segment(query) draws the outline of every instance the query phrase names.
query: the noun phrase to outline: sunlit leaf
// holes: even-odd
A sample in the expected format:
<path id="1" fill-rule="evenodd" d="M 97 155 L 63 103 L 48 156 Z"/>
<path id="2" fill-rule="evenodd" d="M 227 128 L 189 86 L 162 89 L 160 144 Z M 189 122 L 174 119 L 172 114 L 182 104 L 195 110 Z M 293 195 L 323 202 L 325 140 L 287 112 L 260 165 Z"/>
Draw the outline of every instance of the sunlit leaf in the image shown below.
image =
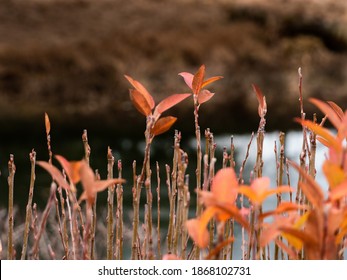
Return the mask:
<path id="1" fill-rule="evenodd" d="M 329 184 L 329 186 L 331 190 L 335 188 L 335 187 L 343 182 L 345 178 L 345 174 L 340 165 L 334 163 L 328 160 L 325 160 L 323 164 L 322 169 L 327 180 Z"/>
<path id="2" fill-rule="evenodd" d="M 186 223 L 186 228 L 187 226 L 188 233 L 193 240 L 200 248 L 204 248 L 208 246 L 209 242 L 209 233 L 207 229 L 207 225 L 210 220 L 214 215 L 215 213 L 213 209 L 206 209 L 202 214 L 201 216 L 195 219 L 188 220 Z"/>
<path id="3" fill-rule="evenodd" d="M 330 148 L 330 143 L 328 141 L 321 137 L 317 136 L 316 139 L 323 145 L 328 148 Z"/>
<path id="4" fill-rule="evenodd" d="M 267 177 L 260 177 L 262 178 L 257 178 L 252 182 L 251 186 L 240 186 L 238 190 L 239 193 L 245 195 L 256 205 L 261 205 L 266 198 L 274 194 L 286 192 L 292 192 L 292 188 L 288 186 L 280 186 L 273 189 L 269 188 L 270 183 L 270 179 Z"/>
<path id="5" fill-rule="evenodd" d="M 160 102 L 157 106 L 155 110 L 157 113 L 161 114 L 172 107 L 179 103 L 191 95 L 190 93 L 186 93 L 182 94 L 175 94 L 171 95 Z"/>
<path id="6" fill-rule="evenodd" d="M 151 131 L 151 133 L 155 136 L 159 135 L 168 131 L 175 122 L 177 119 L 177 118 L 170 116 L 166 117 L 164 117 L 159 119 L 155 124 Z"/>
<path id="7" fill-rule="evenodd" d="M 295 120 L 302 125 L 307 127 L 308 128 L 316 134 L 324 138 L 329 145 L 329 147 L 333 147 L 336 151 L 341 151 L 342 148 L 341 145 L 329 131 L 329 130 L 313 122 L 308 120 L 304 120 L 299 118 L 296 118 Z"/>
<path id="8" fill-rule="evenodd" d="M 238 182 L 235 172 L 233 168 L 223 168 L 218 171 L 215 175 L 213 179 L 211 187 L 211 191 L 217 200 L 222 203 L 231 203 L 235 202 L 236 198 L 237 198 Z"/>
<path id="9" fill-rule="evenodd" d="M 205 89 L 201 90 L 198 94 L 198 103 L 201 104 L 205 103 L 206 102 L 211 99 L 214 95 L 214 93 L 212 93 L 208 90 Z"/>
<path id="10" fill-rule="evenodd" d="M 302 190 L 308 199 L 314 207 L 316 207 L 321 208 L 323 204 L 324 198 L 324 194 L 321 188 L 312 177 L 306 171 L 301 169 L 296 163 L 288 160 L 289 165 L 290 165 L 296 169 L 302 176 L 305 180 L 305 183 L 299 181 L 299 185 Z"/>
<path id="11" fill-rule="evenodd" d="M 215 76 L 213 77 L 206 79 L 208 80 L 203 81 L 201 88 L 203 88 L 210 84 L 223 78 L 223 76 Z"/>
<path id="12" fill-rule="evenodd" d="M 142 114 L 146 116 L 149 116 L 151 113 L 151 108 L 147 100 L 143 94 L 137 90 L 131 89 L 129 90 L 130 94 L 130 98 L 133 104 L 138 111 Z"/>
<path id="13" fill-rule="evenodd" d="M 339 200 L 347 196 L 347 180 L 346 180 L 340 184 L 333 189 L 329 192 L 329 196 L 330 200 L 335 201 Z"/>
<path id="14" fill-rule="evenodd" d="M 344 214 L 343 220 L 342 221 L 340 225 L 340 230 L 335 240 L 336 244 L 338 244 L 343 241 L 343 238 L 344 240 L 346 233 L 347 235 L 347 209 L 345 209 Z"/>
<path id="15" fill-rule="evenodd" d="M 312 246 L 316 245 L 316 243 L 312 238 L 312 236 L 300 230 L 295 229 L 291 227 L 286 226 L 278 228 L 282 231 L 282 236 L 284 236 L 292 246 L 299 250 L 302 246 L 303 244 L 301 243 L 305 243 L 305 245 Z"/>
<path id="16" fill-rule="evenodd" d="M 66 190 L 70 190 L 70 187 L 68 183 L 67 183 L 59 169 L 52 165 L 47 162 L 43 161 L 37 161 L 36 164 L 40 166 L 46 170 L 52 177 L 53 179 L 58 185 Z"/>
<path id="17" fill-rule="evenodd" d="M 193 74 L 186 72 L 182 72 L 178 74 L 178 75 L 182 76 L 185 82 L 190 89 L 192 89 L 192 83 L 194 76 Z"/>
<path id="18" fill-rule="evenodd" d="M 341 119 L 333 108 L 326 103 L 314 98 L 309 98 L 310 102 L 312 103 L 320 109 L 328 118 L 332 124 L 338 130 L 341 124 Z"/>
<path id="19" fill-rule="evenodd" d="M 55 157 L 58 161 L 62 167 L 65 171 L 69 179 L 73 184 L 77 184 L 80 180 L 80 170 L 81 161 L 70 161 L 66 160 L 63 156 L 59 155 L 55 155 Z"/>
<path id="20" fill-rule="evenodd" d="M 201 90 L 204 79 L 205 73 L 205 65 L 202 65 L 194 76 L 192 82 L 192 89 L 194 94 L 197 95 L 200 91 Z"/>
<path id="21" fill-rule="evenodd" d="M 45 121 L 46 135 L 48 136 L 50 133 L 51 127 L 49 117 L 47 113 L 45 113 Z"/>
<path id="22" fill-rule="evenodd" d="M 135 80 L 129 76 L 125 75 L 125 78 L 132 84 L 134 88 L 142 94 L 146 100 L 148 105 L 149 105 L 151 111 L 154 108 L 155 104 L 154 100 L 152 96 L 143 85 L 139 82 Z"/>

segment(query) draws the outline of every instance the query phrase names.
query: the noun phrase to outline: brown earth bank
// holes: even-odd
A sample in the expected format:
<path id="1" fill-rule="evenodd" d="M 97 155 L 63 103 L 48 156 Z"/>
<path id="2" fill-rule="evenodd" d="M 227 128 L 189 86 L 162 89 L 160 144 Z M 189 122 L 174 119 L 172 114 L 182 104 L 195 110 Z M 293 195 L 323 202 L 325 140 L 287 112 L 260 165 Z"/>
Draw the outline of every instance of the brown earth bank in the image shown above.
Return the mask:
<path id="1" fill-rule="evenodd" d="M 347 101 L 347 2 L 343 0 L 318 1 L 280 0 L 276 1 L 242 0 L 182 0 L 170 1 L 148 0 L 3 0 L 0 6 L 0 129 L 1 141 L 21 133 L 27 137 L 37 137 L 37 131 L 44 131 L 43 118 L 45 111 L 49 114 L 53 127 L 63 134 L 72 131 L 81 132 L 85 128 L 101 135 L 140 136 L 144 129 L 144 118 L 133 107 L 129 99 L 128 90 L 130 86 L 123 75 L 127 74 L 140 81 L 148 88 L 157 102 L 171 93 L 187 92 L 187 87 L 177 74 L 182 71 L 195 72 L 201 64 L 206 64 L 207 76 L 221 75 L 225 78 L 209 87 L 217 95 L 201 108 L 200 118 L 202 130 L 209 126 L 214 133 L 241 133 L 256 130 L 258 122 L 257 101 L 251 87 L 252 83 L 258 84 L 266 96 L 268 105 L 267 130 L 285 130 L 299 126 L 292 121 L 300 113 L 298 99 L 298 67 L 302 67 L 304 96 L 306 100 L 305 109 L 310 119 L 315 109 L 307 101 L 309 96 L 337 102 L 345 109 Z M 186 100 L 168 113 L 178 117 L 175 128 L 193 136 L 193 102 Z"/>

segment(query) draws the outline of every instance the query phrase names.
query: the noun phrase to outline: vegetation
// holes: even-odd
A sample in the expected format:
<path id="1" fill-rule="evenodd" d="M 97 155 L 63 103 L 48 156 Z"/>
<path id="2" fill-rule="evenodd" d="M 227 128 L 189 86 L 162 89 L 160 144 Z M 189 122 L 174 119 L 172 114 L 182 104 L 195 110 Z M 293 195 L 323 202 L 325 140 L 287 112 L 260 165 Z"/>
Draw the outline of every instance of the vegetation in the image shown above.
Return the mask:
<path id="1" fill-rule="evenodd" d="M 1 234 L 0 245 L 0 256 L 7 254 L 7 259 L 95 259 L 104 254 L 107 259 L 124 259 L 127 255 L 132 259 L 142 260 L 147 259 L 234 259 L 236 255 L 244 259 L 343 259 L 346 248 L 347 220 L 347 161 L 345 140 L 347 136 L 347 114 L 333 101 L 324 102 L 316 99 L 309 99 L 325 116 L 319 124 L 315 114 L 312 121 L 306 118 L 302 92 L 302 76 L 299 68 L 299 83 L 300 117 L 294 120 L 302 126 L 303 137 L 299 165 L 285 157 L 285 134 L 281 132 L 279 136 L 279 150 L 275 144 L 275 152 L 277 168 L 276 186 L 270 186 L 270 178 L 263 176 L 263 155 L 266 121 L 267 105 L 265 96 L 257 85 L 252 86 L 258 102 L 259 125 L 256 137 L 257 149 L 256 160 L 249 182 L 245 182 L 243 171 L 249 155 L 249 148 L 254 137 L 253 133 L 245 157 L 238 171 L 234 160 L 235 148 L 231 137 L 230 152 L 225 148 L 223 154 L 223 169 L 216 170 L 216 146 L 212 131 L 205 129 L 205 144 L 201 138 L 199 119 L 201 105 L 209 101 L 215 94 L 206 88 L 223 77 L 217 76 L 205 79 L 205 68 L 203 64 L 195 74 L 184 72 L 180 73 L 191 92 L 170 95 L 156 105 L 152 96 L 140 82 L 127 75 L 125 77 L 131 85 L 130 98 L 134 106 L 146 118 L 144 158 L 138 174 L 138 163 L 133 161 L 133 179 L 126 182 L 122 177 L 123 166 L 121 160 L 117 162 L 118 176 L 114 176 L 115 161 L 110 146 L 107 151 L 107 179 L 101 180 L 98 169 L 94 171 L 90 165 L 91 149 L 88 141 L 87 130 L 83 131 L 82 138 L 84 153 L 83 159 L 76 161 L 68 161 L 65 156 L 57 155 L 52 152 L 50 132 L 51 128 L 49 117 L 45 115 L 48 161 L 37 161 L 35 150 L 30 152 L 31 173 L 30 188 L 22 240 L 18 245 L 14 243 L 16 233 L 13 190 L 15 186 L 15 155 L 10 155 L 8 166 L 8 183 L 9 191 L 7 221 L 7 247 Z M 177 119 L 171 116 L 161 116 L 169 109 L 191 96 L 193 101 L 197 161 L 194 192 L 189 188 L 190 174 L 187 174 L 188 155 L 180 146 L 182 135 L 176 130 L 174 136 L 172 165 L 165 164 L 167 197 L 163 197 L 160 169 L 161 165 L 157 161 L 155 171 L 151 167 L 151 146 L 155 137 L 168 131 Z M 39 212 L 33 196 L 37 164 L 51 175 L 50 194 L 43 213 Z M 326 194 L 316 181 L 315 158 L 317 140 L 328 148 L 322 171 L 330 185 Z M 123 187 L 128 188 L 132 185 L 132 225 L 126 223 L 123 204 Z M 108 189 L 107 204 L 100 208 L 96 208 L 98 193 Z M 167 227 L 161 226 L 162 204 L 169 204 L 168 222 Z M 271 196 L 277 196 L 276 204 L 268 211 L 263 211 L 263 202 Z M 289 172 L 290 167 L 299 173 L 299 181 L 291 184 Z M 126 236 L 131 236 L 130 254 L 125 252 L 126 245 L 124 241 Z M 335 134 L 323 126 L 327 119 L 334 127 Z M 154 188 L 152 171 L 156 173 L 156 194 L 153 194 Z M 235 246 L 236 238 L 241 238 L 241 249 Z M 192 211 L 191 201 L 196 201 L 196 212 Z M 165 246 L 161 241 L 165 234 Z M 156 211 L 153 206 L 156 197 Z M 101 212 L 104 207 L 108 213 Z M 21 254 L 15 250 L 20 247 Z"/>

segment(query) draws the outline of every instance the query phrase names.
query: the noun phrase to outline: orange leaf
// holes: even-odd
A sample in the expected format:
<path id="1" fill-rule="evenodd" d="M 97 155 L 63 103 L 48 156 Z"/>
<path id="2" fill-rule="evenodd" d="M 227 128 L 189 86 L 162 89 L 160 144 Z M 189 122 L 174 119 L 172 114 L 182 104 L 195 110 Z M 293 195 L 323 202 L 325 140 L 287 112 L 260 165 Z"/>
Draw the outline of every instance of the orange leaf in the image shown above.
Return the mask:
<path id="1" fill-rule="evenodd" d="M 340 184 L 333 189 L 329 192 L 329 196 L 332 201 L 336 201 L 347 196 L 347 180 L 346 180 Z"/>
<path id="2" fill-rule="evenodd" d="M 281 233 L 277 226 L 274 226 L 272 225 L 268 227 L 263 229 L 261 233 L 260 240 L 260 247 L 264 247 L 273 240 L 277 238 Z"/>
<path id="3" fill-rule="evenodd" d="M 214 177 L 212 182 L 211 191 L 215 198 L 218 202 L 223 203 L 234 203 L 237 197 L 238 183 L 238 181 L 235 172 L 233 168 L 224 168 L 220 170 L 219 170 Z"/>
<path id="4" fill-rule="evenodd" d="M 329 184 L 329 186 L 331 190 L 335 188 L 338 185 L 342 183 L 345 178 L 345 174 L 343 170 L 340 166 L 340 165 L 334 163 L 328 160 L 325 160 L 323 164 L 323 165 L 322 169 Z"/>
<path id="5" fill-rule="evenodd" d="M 278 228 L 285 234 L 283 234 L 291 245 L 299 249 L 301 248 L 301 241 L 306 245 L 311 246 L 316 245 L 314 240 L 313 240 L 311 235 L 302 231 L 291 227 L 285 226 Z M 294 239 L 290 239 L 287 235 L 288 235 L 295 238 Z M 299 241 L 295 239 L 299 239 L 300 241 Z"/>
<path id="6" fill-rule="evenodd" d="M 49 117 L 47 113 L 45 113 L 45 122 L 46 134 L 47 136 L 51 133 L 50 132 L 51 127 Z"/>
<path id="7" fill-rule="evenodd" d="M 267 108 L 266 101 L 265 97 L 260 89 L 257 85 L 253 84 L 252 85 L 253 89 L 255 93 L 259 104 L 258 109 L 258 113 L 260 117 L 264 117 L 264 116 L 266 113 Z"/>
<path id="8" fill-rule="evenodd" d="M 288 163 L 298 171 L 305 180 L 305 183 L 299 181 L 299 185 L 302 190 L 308 199 L 312 204 L 315 207 L 321 208 L 323 204 L 324 198 L 324 194 L 321 188 L 316 182 L 306 171 L 301 169 L 296 163 L 288 160 Z"/>
<path id="9" fill-rule="evenodd" d="M 116 184 L 125 182 L 125 180 L 121 179 L 116 179 L 100 180 L 96 180 L 94 172 L 92 170 L 86 162 L 87 161 L 83 160 L 81 162 L 80 168 L 80 172 L 81 180 L 84 190 L 79 199 L 79 201 L 85 200 L 86 199 L 90 205 L 93 205 L 95 200 L 96 194 L 96 193 L 104 190 L 109 186 L 113 184 Z"/>
<path id="10" fill-rule="evenodd" d="M 55 157 L 58 161 L 62 167 L 65 171 L 71 183 L 76 184 L 80 181 L 80 173 L 79 171 L 81 162 L 79 161 L 72 161 L 70 162 L 66 160 L 63 156 L 59 155 L 55 155 Z"/>
<path id="11" fill-rule="evenodd" d="M 328 141 L 321 137 L 317 136 L 316 139 L 323 145 L 328 148 L 330 147 L 330 143 Z"/>
<path id="12" fill-rule="evenodd" d="M 249 225 L 246 219 L 244 219 L 243 214 L 244 210 L 242 210 L 238 209 L 235 205 L 228 203 L 216 203 L 215 206 L 207 208 L 207 209 L 211 208 L 216 214 L 216 216 L 217 220 L 221 221 L 225 221 L 230 219 L 231 218 L 235 219 L 235 221 L 236 221 L 248 231 L 250 230 Z"/>
<path id="13" fill-rule="evenodd" d="M 143 85 L 139 82 L 135 80 L 129 76 L 125 75 L 125 77 L 134 87 L 137 91 L 141 92 L 142 96 L 143 95 L 147 102 L 151 110 L 154 108 L 155 104 L 153 97 L 151 95 Z"/>
<path id="14" fill-rule="evenodd" d="M 171 95 L 160 102 L 157 106 L 155 110 L 157 113 L 161 114 L 170 108 L 174 106 L 182 101 L 191 95 L 190 93 L 185 93 L 183 94 L 175 94 Z"/>
<path id="15" fill-rule="evenodd" d="M 310 102 L 312 103 L 320 109 L 328 118 L 333 126 L 338 130 L 341 124 L 341 119 L 333 108 L 326 103 L 314 98 L 309 98 Z"/>
<path id="16" fill-rule="evenodd" d="M 302 125 L 307 127 L 308 128 L 316 134 L 324 138 L 329 145 L 329 147 L 333 147 L 336 151 L 341 151 L 342 148 L 341 145 L 329 131 L 325 128 L 324 128 L 313 122 L 308 120 L 304 120 L 299 118 L 295 118 L 295 122 L 296 121 Z"/>
<path id="17" fill-rule="evenodd" d="M 223 76 L 215 76 L 210 78 L 209 78 L 203 82 L 201 88 L 203 88 L 208 85 L 214 82 L 223 78 Z"/>
<path id="18" fill-rule="evenodd" d="M 277 187 L 274 189 L 270 189 L 269 187 L 270 183 L 270 179 L 266 177 L 262 177 L 260 178 L 256 178 L 252 183 L 250 187 L 246 186 L 243 186 L 239 187 L 238 192 L 245 195 L 256 205 L 261 205 L 265 199 L 269 196 L 277 193 L 290 192 L 292 191 L 292 188 L 288 186 L 281 186 Z"/>
<path id="19" fill-rule="evenodd" d="M 204 89 L 205 90 L 201 90 L 198 94 L 198 103 L 201 104 L 205 103 L 206 102 L 211 99 L 214 95 L 216 93 L 212 93 L 208 90 Z"/>
<path id="20" fill-rule="evenodd" d="M 209 233 L 207 229 L 207 225 L 210 220 L 214 215 L 215 213 L 214 209 L 206 209 L 199 218 L 189 220 L 186 222 L 186 226 L 189 234 L 193 240 L 200 248 L 206 248 L 209 242 Z"/>
<path id="21" fill-rule="evenodd" d="M 205 65 L 202 65 L 194 76 L 192 82 L 192 89 L 194 94 L 197 95 L 200 91 L 201 90 L 204 79 L 205 73 Z"/>
<path id="22" fill-rule="evenodd" d="M 155 136 L 156 136 L 165 132 L 168 131 L 175 122 L 177 119 L 177 118 L 170 116 L 166 117 L 164 117 L 159 119 L 155 124 L 151 131 L 151 133 Z"/>
<path id="23" fill-rule="evenodd" d="M 54 166 L 44 161 L 37 161 L 37 165 L 38 165 L 45 169 L 52 177 L 55 182 L 61 187 L 67 190 L 70 190 L 70 187 L 68 183 L 67 183 L 59 169 L 58 169 Z"/>
<path id="24" fill-rule="evenodd" d="M 327 101 L 327 102 L 332 108 L 341 120 L 344 118 L 344 113 L 342 109 L 334 102 L 332 101 Z"/>
<path id="25" fill-rule="evenodd" d="M 130 89 L 130 98 L 133 104 L 138 111 L 142 114 L 146 116 L 149 116 L 151 113 L 151 108 L 149 104 L 147 99 L 145 97 L 140 91 L 132 89 Z"/>
<path id="26" fill-rule="evenodd" d="M 194 76 L 193 74 L 186 72 L 182 72 L 178 74 L 178 75 L 182 76 L 185 82 L 190 89 L 192 89 L 192 83 Z"/>

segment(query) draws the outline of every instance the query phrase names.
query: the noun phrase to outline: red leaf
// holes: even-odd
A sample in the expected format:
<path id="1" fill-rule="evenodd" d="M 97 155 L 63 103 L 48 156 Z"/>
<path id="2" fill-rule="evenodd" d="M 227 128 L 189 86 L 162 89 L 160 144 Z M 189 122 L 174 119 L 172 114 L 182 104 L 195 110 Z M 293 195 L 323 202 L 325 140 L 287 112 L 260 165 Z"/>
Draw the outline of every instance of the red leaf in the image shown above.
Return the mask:
<path id="1" fill-rule="evenodd" d="M 151 113 L 151 108 L 147 100 L 143 94 L 139 91 L 138 90 L 130 89 L 130 98 L 133 104 L 138 111 L 142 114 L 146 116 L 149 116 Z"/>
<path id="2" fill-rule="evenodd" d="M 142 96 L 143 95 L 147 102 L 151 110 L 154 108 L 155 104 L 153 97 L 151 95 L 143 85 L 139 82 L 135 80 L 129 76 L 125 75 L 125 77 L 134 87 L 137 91 L 141 92 Z"/>
<path id="3" fill-rule="evenodd" d="M 342 122 L 341 123 L 341 119 L 334 109 L 326 103 L 314 98 L 309 98 L 310 102 L 312 103 L 320 109 L 328 118 L 332 124 L 336 129 L 339 129 L 340 126 Z"/>
<path id="4" fill-rule="evenodd" d="M 208 90 L 204 89 L 205 90 L 201 90 L 198 94 L 198 103 L 201 104 L 205 103 L 206 102 L 211 99 L 214 95 L 216 93 L 212 93 Z"/>
<path id="5" fill-rule="evenodd" d="M 205 73 L 205 65 L 202 65 L 194 76 L 192 82 L 192 89 L 194 94 L 197 95 L 200 91 L 201 90 L 204 79 Z"/>
<path id="6" fill-rule="evenodd" d="M 174 106 L 182 101 L 191 95 L 190 93 L 185 93 L 183 94 L 175 94 L 171 95 L 160 102 L 157 106 L 155 110 L 157 113 L 161 114 L 170 108 Z"/>
<path id="7" fill-rule="evenodd" d="M 55 182 L 61 187 L 67 190 L 70 190 L 70 187 L 68 183 L 67 183 L 59 169 L 58 169 L 54 166 L 44 161 L 37 161 L 37 165 L 38 165 L 45 169 L 52 177 Z"/>
<path id="8" fill-rule="evenodd" d="M 194 75 L 190 73 L 186 72 L 182 72 L 178 74 L 178 75 L 182 76 L 185 82 L 190 89 L 192 89 L 192 83 Z"/>
<path id="9" fill-rule="evenodd" d="M 170 116 L 166 117 L 164 117 L 159 119 L 155 124 L 151 131 L 151 133 L 155 136 L 159 135 L 169 130 L 173 124 L 174 124 L 177 119 L 177 118 Z"/>
<path id="10" fill-rule="evenodd" d="M 267 108 L 266 103 L 265 97 L 260 89 L 257 85 L 253 84 L 252 85 L 253 89 L 255 93 L 259 104 L 258 109 L 258 113 L 260 117 L 264 117 L 264 116 L 266 113 Z"/>

